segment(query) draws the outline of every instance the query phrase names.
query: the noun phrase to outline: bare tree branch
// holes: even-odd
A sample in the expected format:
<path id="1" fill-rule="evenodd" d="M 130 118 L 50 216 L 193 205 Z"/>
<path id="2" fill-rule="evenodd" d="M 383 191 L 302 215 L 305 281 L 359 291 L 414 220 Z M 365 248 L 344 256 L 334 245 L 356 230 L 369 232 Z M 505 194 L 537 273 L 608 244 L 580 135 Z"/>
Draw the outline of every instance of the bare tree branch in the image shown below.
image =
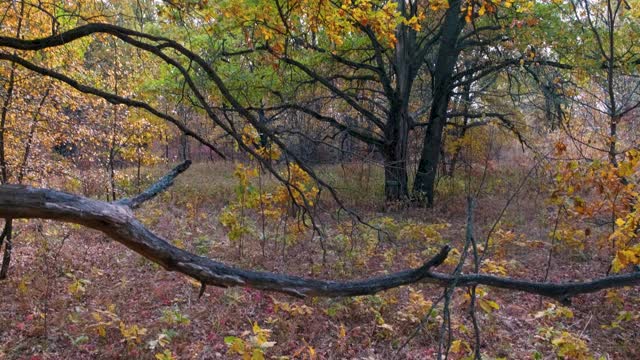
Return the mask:
<path id="1" fill-rule="evenodd" d="M 187 170 L 191 164 L 191 160 L 187 160 L 178 165 L 158 181 L 141 193 L 135 196 L 136 197 L 121 199 L 115 203 L 130 208 L 135 209 L 142 205 L 146 201 L 150 200 L 171 186 L 177 176 Z"/>
<path id="2" fill-rule="evenodd" d="M 224 287 L 235 286 L 242 286 L 285 293 L 297 297 L 316 296 L 321 297 L 337 297 L 365 295 L 421 281 L 433 267 L 440 265 L 446 258 L 450 250 L 448 246 L 443 247 L 439 253 L 418 269 L 401 271 L 396 273 L 364 280 L 340 282 L 309 279 L 294 276 L 252 271 L 232 267 L 210 259 L 192 254 L 176 247 L 153 233 L 141 224 L 133 215 L 130 208 L 114 203 L 109 203 L 53 190 L 14 185 L 1 185 L 0 190 L 0 217 L 11 218 L 41 218 L 76 223 L 102 232 L 136 252 L 168 270 L 180 272 L 196 279 L 205 284 Z"/>
<path id="3" fill-rule="evenodd" d="M 457 277 L 457 286 L 486 285 L 484 286 L 520 291 L 540 295 L 557 300 L 564 304 L 570 304 L 570 299 L 577 295 L 596 292 L 606 289 L 613 288 L 618 288 L 628 286 L 637 286 L 640 282 L 640 272 L 633 272 L 631 273 L 609 276 L 589 281 L 579 282 L 554 283 L 529 281 L 483 274 L 469 274 Z M 451 275 L 439 273 L 430 273 L 428 280 L 445 285 L 453 283 L 456 279 Z"/>
<path id="4" fill-rule="evenodd" d="M 60 81 L 70 86 L 83 93 L 98 96 L 113 104 L 120 104 L 145 110 L 150 113 L 173 124 L 183 133 L 188 136 L 193 138 L 216 153 L 225 160 L 226 157 L 217 147 L 189 128 L 176 118 L 160 111 L 145 102 L 121 96 L 82 84 L 75 80 L 63 74 L 37 65 L 15 55 L 0 52 L 0 60 L 8 61 L 18 64 L 27 69 L 34 72 Z"/>
<path id="5" fill-rule="evenodd" d="M 0 217 L 12 219 L 25 218 L 39 218 L 79 224 L 102 232 L 136 252 L 168 270 L 183 273 L 200 281 L 204 284 L 224 287 L 241 286 L 283 293 L 298 297 L 341 297 L 366 295 L 417 282 L 435 283 L 447 287 L 453 286 L 460 287 L 482 285 L 537 294 L 568 303 L 572 296 L 595 292 L 605 289 L 639 285 L 640 281 L 640 272 L 610 276 L 590 281 L 565 283 L 541 283 L 482 274 L 463 274 L 458 276 L 431 272 L 432 268 L 442 264 L 451 249 L 447 245 L 435 256 L 418 269 L 408 270 L 369 279 L 343 282 L 303 278 L 295 276 L 253 271 L 237 268 L 203 257 L 195 255 L 172 245 L 146 228 L 133 215 L 131 209 L 122 205 L 95 200 L 54 190 L 15 185 L 0 185 Z"/>

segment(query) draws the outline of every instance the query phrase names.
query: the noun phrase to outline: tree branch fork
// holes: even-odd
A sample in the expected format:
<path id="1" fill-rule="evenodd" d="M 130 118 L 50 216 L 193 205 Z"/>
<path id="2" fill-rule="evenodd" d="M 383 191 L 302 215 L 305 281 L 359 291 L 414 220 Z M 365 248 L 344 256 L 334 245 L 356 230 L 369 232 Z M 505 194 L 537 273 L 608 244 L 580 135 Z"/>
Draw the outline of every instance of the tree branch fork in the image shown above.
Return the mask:
<path id="1" fill-rule="evenodd" d="M 7 219 L 46 219 L 77 224 L 100 231 L 139 254 L 169 270 L 179 272 L 203 283 L 202 293 L 206 285 L 225 287 L 239 286 L 283 293 L 301 298 L 310 297 L 344 297 L 368 295 L 398 287 L 418 283 L 431 283 L 446 287 L 452 286 L 463 287 L 479 285 L 525 292 L 545 296 L 567 304 L 574 295 L 596 292 L 605 289 L 640 285 L 640 272 L 609 276 L 590 281 L 561 283 L 534 282 L 484 274 L 463 274 L 453 275 L 431 271 L 445 261 L 451 249 L 447 244 L 438 253 L 418 268 L 360 280 L 348 281 L 319 280 L 269 272 L 259 272 L 235 267 L 179 249 L 148 229 L 134 217 L 133 210 L 171 186 L 178 175 L 187 170 L 191 163 L 187 161 L 177 166 L 157 182 L 137 196 L 111 203 L 53 190 L 20 185 L 0 185 L 0 217 Z"/>

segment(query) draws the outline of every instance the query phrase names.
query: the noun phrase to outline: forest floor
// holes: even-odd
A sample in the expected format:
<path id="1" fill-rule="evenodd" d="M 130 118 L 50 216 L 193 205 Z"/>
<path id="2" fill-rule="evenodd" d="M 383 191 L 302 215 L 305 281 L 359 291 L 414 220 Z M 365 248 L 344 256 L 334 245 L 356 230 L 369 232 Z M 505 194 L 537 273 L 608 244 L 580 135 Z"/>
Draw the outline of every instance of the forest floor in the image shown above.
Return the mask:
<path id="1" fill-rule="evenodd" d="M 199 284 L 179 274 L 165 271 L 103 235 L 75 226 L 43 221 L 18 221 L 10 278 L 0 283 L 0 359 L 194 359 L 241 358 L 240 352 L 252 354 L 245 358 L 306 359 L 435 359 L 442 316 L 441 303 L 428 315 L 432 305 L 444 291 L 433 284 L 417 284 L 363 297 L 344 299 L 295 299 L 289 296 L 248 289 L 207 287 L 203 297 L 198 298 Z M 235 266 L 328 279 L 355 279 L 416 267 L 447 242 L 459 250 L 465 235 L 466 207 L 464 177 L 441 180 L 437 205 L 433 209 L 397 208 L 382 212 L 380 170 L 359 164 L 325 167 L 322 172 L 332 176 L 346 203 L 366 220 L 388 231 L 384 236 L 342 214 L 339 219 L 328 210 L 318 218 L 327 231 L 324 245 L 328 255 L 324 264 L 319 238 L 304 234 L 297 238 L 279 236 L 273 229 L 244 237 L 241 256 L 238 242 L 231 242 L 218 218 L 223 207 L 235 198 L 232 163 L 195 164 L 171 189 L 135 213 L 148 226 L 178 246 Z M 477 314 L 481 330 L 481 351 L 486 359 L 540 359 L 571 358 L 640 359 L 640 293 L 638 288 L 576 296 L 568 309 L 540 296 L 481 287 Z M 491 236 L 492 252 L 482 271 L 541 282 L 549 266 L 548 281 L 579 281 L 606 275 L 611 257 L 605 248 L 561 246 L 550 246 L 556 211 L 547 200 L 550 186 L 544 175 L 528 174 L 530 168 L 523 165 L 490 173 L 476 197 L 474 232 L 482 244 L 496 221 L 500 219 Z M 452 302 L 451 359 L 469 358 L 474 341 L 467 290 L 458 288 Z M 457 260 L 455 254 L 438 271 L 451 272 Z M 421 320 L 429 319 L 419 332 Z"/>

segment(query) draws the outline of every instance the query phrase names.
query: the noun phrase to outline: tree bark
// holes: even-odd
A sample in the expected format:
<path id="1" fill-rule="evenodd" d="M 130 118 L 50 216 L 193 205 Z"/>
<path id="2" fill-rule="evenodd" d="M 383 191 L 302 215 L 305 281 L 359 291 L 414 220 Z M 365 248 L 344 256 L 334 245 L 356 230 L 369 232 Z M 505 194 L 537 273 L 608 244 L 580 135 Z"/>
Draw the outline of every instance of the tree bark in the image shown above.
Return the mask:
<path id="1" fill-rule="evenodd" d="M 399 114 L 397 118 L 388 122 L 385 137 L 387 140 L 383 146 L 382 152 L 384 157 L 384 181 L 385 197 L 386 201 L 403 201 L 409 198 L 408 182 L 407 161 L 408 125 L 406 118 Z"/>
<path id="2" fill-rule="evenodd" d="M 6 157 L 6 145 L 7 117 L 9 113 L 9 107 L 13 99 L 16 77 L 16 64 L 12 63 L 4 100 L 0 117 L 0 184 L 6 184 L 9 180 L 9 176 L 8 163 Z M 11 260 L 12 248 L 12 217 L 5 217 L 5 222 L 3 231 L 0 237 L 0 250 L 4 241 L 5 246 L 0 269 L 0 279 L 6 279 Z M 24 11 L 25 3 L 21 2 L 15 36 L 19 39 L 21 37 L 21 33 L 24 15 Z M 14 50 L 13 54 L 18 53 Z"/>
<path id="3" fill-rule="evenodd" d="M 423 143 L 423 147 L 413 188 L 414 197 L 420 202 L 424 203 L 428 206 L 433 206 L 435 182 L 442 144 L 443 131 L 446 124 L 446 117 L 449 101 L 451 96 L 454 68 L 460 52 L 457 42 L 465 23 L 459 11 L 461 0 L 453 0 L 445 17 L 442 29 L 442 36 L 438 52 L 434 74 L 433 93 L 433 100 L 428 123 Z"/>
<path id="4" fill-rule="evenodd" d="M 6 279 L 8 272 L 11 260 L 12 248 L 13 243 L 12 242 L 12 226 L 13 218 L 5 218 L 5 222 L 3 231 L 0 235 L 0 248 L 5 241 L 5 248 L 3 256 L 2 265 L 0 268 L 0 280 Z"/>
<path id="5" fill-rule="evenodd" d="M 419 48 L 415 31 L 405 25 L 400 24 L 396 31 L 397 42 L 395 46 L 393 67 L 396 81 L 394 90 L 390 86 L 386 86 L 387 97 L 389 101 L 389 114 L 384 133 L 384 146 L 383 150 L 385 171 L 385 196 L 387 201 L 405 201 L 409 199 L 407 160 L 408 160 L 408 141 L 410 124 L 409 103 L 412 87 L 419 69 L 423 63 L 422 59 L 416 58 Z M 405 2 L 399 2 L 399 12 L 405 16 L 410 17 L 418 12 L 415 4 L 411 5 Z"/>

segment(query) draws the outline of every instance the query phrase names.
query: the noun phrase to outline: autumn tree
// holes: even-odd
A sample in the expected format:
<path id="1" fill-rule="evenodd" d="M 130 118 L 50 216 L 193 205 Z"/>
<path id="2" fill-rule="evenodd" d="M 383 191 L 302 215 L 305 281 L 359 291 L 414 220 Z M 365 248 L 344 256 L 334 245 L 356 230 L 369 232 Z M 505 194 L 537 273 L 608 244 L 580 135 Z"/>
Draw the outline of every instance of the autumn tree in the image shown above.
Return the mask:
<path id="1" fill-rule="evenodd" d="M 549 66 L 561 65 L 532 50 L 532 46 L 516 40 L 525 29 L 540 25 L 531 13 L 533 4 L 507 1 L 498 3 L 424 2 L 381 2 L 365 1 L 338 3 L 324 2 L 316 6 L 284 1 L 263 3 L 177 4 L 170 8 L 176 14 L 190 15 L 197 30 L 209 33 L 212 38 L 221 37 L 231 29 L 237 34 L 235 40 L 217 42 L 217 58 L 240 66 L 250 64 L 251 76 L 242 80 L 253 82 L 260 96 L 247 99 L 243 105 L 257 112 L 288 110 L 303 114 L 305 118 L 332 129 L 329 138 L 345 134 L 376 149 L 383 159 L 385 171 L 385 192 L 387 200 L 412 199 L 429 204 L 433 203 L 435 180 L 443 144 L 443 132 L 450 119 L 464 117 L 459 111 L 450 111 L 450 103 L 456 92 L 484 79 L 522 67 Z M 493 111 L 473 111 L 468 107 L 467 117 L 482 122 L 493 116 L 498 123 L 515 132 L 516 128 L 504 113 Z M 420 154 L 410 154 L 407 147 L 411 133 L 425 128 Z M 412 192 L 408 187 L 408 158 L 417 158 L 418 167 Z M 254 73 L 256 67 L 275 68 L 270 74 Z M 274 75 L 288 79 L 287 86 L 274 79 Z"/>
<path id="2" fill-rule="evenodd" d="M 632 135 L 637 132 L 637 123 L 634 119 L 640 104 L 637 91 L 640 86 L 637 76 L 638 53 L 635 49 L 634 40 L 639 25 L 636 9 L 631 8 L 627 2 L 609 0 L 598 2 L 587 2 L 579 1 L 571 2 L 571 8 L 566 10 L 571 12 L 575 21 L 584 24 L 579 30 L 581 52 L 575 56 L 576 68 L 574 79 L 575 86 L 573 99 L 577 104 L 578 109 L 570 115 L 569 119 L 579 117 L 585 120 L 585 126 L 598 130 L 585 132 L 575 128 L 575 124 L 567 124 L 567 129 L 581 146 L 606 153 L 610 163 L 617 167 L 620 155 L 625 153 L 631 148 L 637 148 L 637 138 Z"/>
<path id="3" fill-rule="evenodd" d="M 37 75 L 45 88 L 30 85 L 29 90 L 39 90 L 33 107 L 51 96 L 48 85 L 77 101 L 96 101 L 98 123 L 91 124 L 91 129 L 107 124 L 105 133 L 113 161 L 117 152 L 126 159 L 127 142 L 135 149 L 143 149 L 148 139 L 133 137 L 121 142 L 117 137 L 126 131 L 139 135 L 140 128 L 117 127 L 125 114 L 138 124 L 146 124 L 147 117 L 160 120 L 224 157 L 216 141 L 221 134 L 232 139 L 240 150 L 249 155 L 281 182 L 276 193 L 283 201 L 270 201 L 271 210 L 288 208 L 291 202 L 309 209 L 322 188 L 339 202 L 336 192 L 271 128 L 271 122 L 281 109 L 301 113 L 365 143 L 374 144 L 385 158 L 386 194 L 391 201 L 408 197 L 407 151 L 406 140 L 411 129 L 427 127 L 417 190 L 427 203 L 433 202 L 433 181 L 440 154 L 445 125 L 461 122 L 463 129 L 495 118 L 508 126 L 502 115 L 483 111 L 507 106 L 489 95 L 488 87 L 505 95 L 514 68 L 530 74 L 536 66 L 561 66 L 530 44 L 517 43 L 515 35 L 504 29 L 504 21 L 513 23 L 513 31 L 538 25 L 526 13 L 526 3 L 502 19 L 492 3 L 468 4 L 461 13 L 462 3 L 430 4 L 443 19 L 427 32 L 420 2 L 374 3 L 364 1 L 342 3 L 272 3 L 260 7 L 234 1 L 215 8 L 202 1 L 164 5 L 155 24 L 110 23 L 107 17 L 94 21 L 95 12 L 57 7 L 51 13 L 73 14 L 71 22 L 51 22 L 38 33 L 21 36 L 13 31 L 0 37 L 0 58 L 7 73 Z M 356 281 L 330 281 L 241 269 L 189 252 L 171 244 L 137 219 L 134 212 L 169 187 L 192 163 L 186 160 L 144 191 L 132 196 L 104 201 L 51 189 L 44 182 L 37 187 L 20 185 L 23 175 L 13 178 L 15 160 L 4 161 L 3 168 L 7 173 L 0 188 L 0 214 L 9 225 L 13 219 L 46 219 L 78 224 L 101 232 L 166 269 L 186 274 L 201 284 L 201 295 L 207 286 L 241 286 L 284 293 L 296 297 L 342 297 L 366 295 L 419 282 L 430 282 L 443 288 L 447 305 L 456 287 L 468 288 L 470 303 L 475 304 L 481 285 L 536 294 L 567 304 L 576 295 L 640 284 L 640 272 L 627 272 L 579 282 L 554 283 L 514 279 L 496 265 L 499 276 L 479 272 L 491 243 L 488 235 L 485 245 L 476 243 L 473 229 L 474 199 L 469 196 L 464 246 L 456 255 L 448 244 L 416 268 Z M 80 69 L 88 56 L 87 49 L 111 43 L 144 59 L 154 75 L 165 74 L 161 81 L 150 81 L 132 91 L 123 91 L 119 81 L 111 82 L 120 66 L 118 57 L 95 51 L 107 70 L 95 76 Z M 618 242 L 612 268 L 617 272 L 637 263 L 640 256 L 635 234 L 639 216 L 636 208 L 617 220 L 613 238 Z M 576 193 L 576 185 L 585 184 L 572 164 L 554 178 L 562 181 L 552 199 L 577 214 L 592 211 Z M 15 132 L 9 125 L 17 107 L 6 83 L 5 113 L 1 136 L 5 159 L 9 159 L 7 141 Z M 638 169 L 638 153 L 629 153 L 626 164 L 589 183 L 605 192 L 605 185 L 619 184 L 620 169 Z M 428 98 L 412 98 L 415 82 L 421 75 L 429 85 Z M 243 35 L 232 48 L 214 36 L 224 30 Z M 459 260 L 453 273 L 435 272 L 451 255 Z M 185 107 L 216 129 L 205 128 L 178 109 Z M 283 173 L 273 162 L 282 156 L 294 163 Z M 29 128 L 23 142 L 31 148 L 36 130 Z M 462 272 L 467 256 L 474 258 L 473 272 Z M 475 358 L 480 358 L 479 328 L 474 320 L 476 337 Z M 26 148 L 11 159 L 30 159 L 32 151 Z M 234 81 L 231 77 L 247 70 L 250 76 Z M 40 8 L 21 2 L 23 9 L 39 12 Z M 194 12 L 203 22 L 183 17 Z M 261 194 L 248 200 L 263 205 Z M 426 122 L 415 120 L 420 113 L 428 114 Z M 246 172 L 239 192 L 245 196 Z M 513 2 L 499 3 L 506 9 L 516 7 Z M 146 18 L 143 12 L 134 11 L 134 19 Z M 198 37 L 193 28 L 211 31 Z M 312 217 L 305 217 L 306 224 L 315 225 Z M 213 21 L 235 15 L 239 19 Z M 449 318 L 444 314 L 442 333 Z M 496 15 L 484 24 L 486 14 Z M 30 124 L 39 123 L 39 114 Z M 557 145 L 557 153 L 567 150 Z M 483 306 L 498 306 L 486 301 Z"/>

